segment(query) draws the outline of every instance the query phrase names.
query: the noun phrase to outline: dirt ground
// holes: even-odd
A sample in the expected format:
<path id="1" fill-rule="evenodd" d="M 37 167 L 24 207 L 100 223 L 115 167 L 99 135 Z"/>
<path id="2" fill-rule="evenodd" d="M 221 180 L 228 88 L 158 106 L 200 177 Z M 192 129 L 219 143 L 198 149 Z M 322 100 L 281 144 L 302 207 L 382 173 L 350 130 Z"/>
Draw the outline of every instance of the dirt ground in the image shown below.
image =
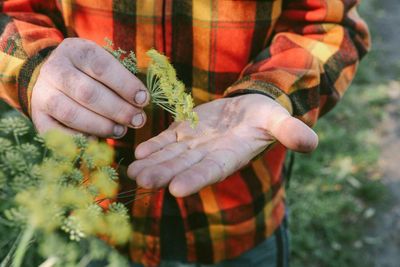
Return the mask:
<path id="1" fill-rule="evenodd" d="M 380 131 L 382 131 L 381 147 L 382 151 L 381 158 L 379 163 L 384 175 L 383 181 L 387 188 L 390 195 L 388 205 L 380 211 L 378 211 L 370 230 L 368 236 L 372 237 L 376 240 L 376 244 L 370 247 L 370 251 L 367 256 L 371 257 L 371 261 L 374 263 L 374 267 L 400 267 L 400 171 L 399 171 L 400 157 L 400 82 L 391 82 L 389 86 L 390 104 L 385 107 L 388 115 L 387 119 L 380 126 Z"/>
<path id="2" fill-rule="evenodd" d="M 376 239 L 376 244 L 369 249 L 366 256 L 371 257 L 374 267 L 400 267 L 400 171 L 399 167 L 400 163 L 400 67 L 400 36 L 398 26 L 400 23 L 400 5 L 398 0 L 384 0 L 379 2 L 381 9 L 375 17 L 370 26 L 375 34 L 374 39 L 376 41 L 375 46 L 380 55 L 380 64 L 383 73 L 388 76 L 388 80 L 392 80 L 388 87 L 390 99 L 390 103 L 385 107 L 385 112 L 388 116 L 379 127 L 379 132 L 382 132 L 381 145 L 381 156 L 379 164 L 383 172 L 384 177 L 383 181 L 387 188 L 390 195 L 388 207 L 377 212 L 375 219 L 368 234 Z"/>

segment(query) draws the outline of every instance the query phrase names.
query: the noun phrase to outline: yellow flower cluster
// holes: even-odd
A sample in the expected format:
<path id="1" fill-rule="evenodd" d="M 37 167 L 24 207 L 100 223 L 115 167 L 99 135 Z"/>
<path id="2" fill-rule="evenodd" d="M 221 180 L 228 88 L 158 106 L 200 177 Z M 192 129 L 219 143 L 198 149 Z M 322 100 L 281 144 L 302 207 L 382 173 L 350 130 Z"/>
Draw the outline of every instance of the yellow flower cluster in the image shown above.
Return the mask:
<path id="1" fill-rule="evenodd" d="M 106 166 L 111 165 L 114 159 L 114 150 L 110 148 L 110 146 L 105 143 L 99 143 L 95 141 L 89 141 L 88 147 L 87 148 L 85 152 L 87 156 L 91 159 L 93 164 L 98 167 Z"/>
<path id="2" fill-rule="evenodd" d="M 46 146 L 53 151 L 54 155 L 60 157 L 65 158 L 68 160 L 72 160 L 77 156 L 78 150 L 77 146 L 76 145 L 72 136 L 70 135 L 63 134 L 60 130 L 54 130 L 52 131 L 48 131 L 43 137 L 45 141 Z"/>
<path id="3" fill-rule="evenodd" d="M 97 171 L 92 174 L 90 181 L 91 179 L 91 185 L 93 185 L 98 188 L 99 192 L 100 195 L 106 197 L 106 198 L 110 198 L 116 195 L 118 187 L 118 184 L 109 177 L 105 172 L 101 171 Z"/>
<path id="4" fill-rule="evenodd" d="M 76 209 L 64 222 L 62 229 L 70 234 L 70 239 L 79 241 L 80 239 L 91 235 L 103 237 L 113 244 L 120 245 L 125 244 L 131 237 L 131 226 L 127 215 L 126 210 L 121 211 L 115 211 L 111 208 L 105 212 L 97 205 L 93 204 L 87 208 Z M 116 205 L 114 202 L 111 206 Z"/>
<path id="5" fill-rule="evenodd" d="M 110 166 L 114 158 L 114 152 L 106 143 L 90 141 L 82 135 L 71 136 L 59 131 L 51 131 L 42 136 L 37 136 L 28 120 L 16 115 L 5 115 L 5 118 L 0 118 L 0 204 L 0 216 L 1 242 L 9 244 L 0 251 L 1 265 L 19 267 L 24 266 L 30 262 L 46 259 L 41 266 L 71 266 L 90 265 L 89 262 L 103 260 L 111 266 L 130 266 L 125 258 L 113 246 L 125 244 L 133 236 L 127 209 L 124 204 L 115 202 L 110 204 L 116 197 L 118 189 L 118 173 Z M 100 254 L 98 247 L 104 248 Z M 97 244 L 94 248 L 91 244 Z M 25 256 L 29 253 L 29 259 Z"/>
<path id="6" fill-rule="evenodd" d="M 146 54 L 152 59 L 147 70 L 146 83 L 151 96 L 152 102 L 167 111 L 171 113 L 176 121 L 188 121 L 193 129 L 197 124 L 199 119 L 197 113 L 193 110 L 194 104 L 192 96 L 188 93 L 185 92 L 185 86 L 177 77 L 175 69 L 170 63 L 167 57 L 161 54 L 154 49 L 150 49 Z M 105 37 L 106 45 L 103 47 L 108 51 L 126 67 L 130 71 L 135 75 L 137 72 L 137 61 L 134 53 L 131 51 L 128 56 L 122 58 L 127 52 L 119 48 L 114 50 L 114 43 L 109 39 Z"/>
<path id="7" fill-rule="evenodd" d="M 27 224 L 34 228 L 49 232 L 59 228 L 67 232 L 72 240 L 78 241 L 82 238 L 89 236 L 102 236 L 116 244 L 126 243 L 130 237 L 131 229 L 127 212 L 124 208 L 103 210 L 96 202 L 99 197 L 110 198 L 115 197 L 118 189 L 118 184 L 115 180 L 116 172 L 109 167 L 113 160 L 114 152 L 107 144 L 94 141 L 89 141 L 86 145 L 79 147 L 73 136 L 57 131 L 50 131 L 43 136 L 44 142 L 50 151 L 50 157 L 46 159 L 37 167 L 40 179 L 38 184 L 17 194 L 16 201 L 23 209 L 27 219 Z M 81 178 L 80 182 L 75 180 Z"/>
<path id="8" fill-rule="evenodd" d="M 152 60 L 147 71 L 147 86 L 151 94 L 153 103 L 154 103 L 171 113 L 176 121 L 189 121 L 192 127 L 196 126 L 198 122 L 198 114 L 193 110 L 194 104 L 193 99 L 190 94 L 185 93 L 185 87 L 183 83 L 177 79 L 176 72 L 172 65 L 169 62 L 167 57 L 161 54 L 154 49 L 150 49 L 147 54 Z"/>

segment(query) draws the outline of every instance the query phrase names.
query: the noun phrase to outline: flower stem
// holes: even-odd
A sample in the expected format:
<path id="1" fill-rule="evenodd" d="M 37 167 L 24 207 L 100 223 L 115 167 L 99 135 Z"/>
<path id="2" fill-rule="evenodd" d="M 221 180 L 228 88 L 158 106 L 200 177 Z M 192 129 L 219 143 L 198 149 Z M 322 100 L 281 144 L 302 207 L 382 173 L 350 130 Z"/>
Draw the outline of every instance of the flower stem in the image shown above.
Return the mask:
<path id="1" fill-rule="evenodd" d="M 35 231 L 34 227 L 32 225 L 28 225 L 23 234 L 16 250 L 14 257 L 12 266 L 15 267 L 19 267 L 21 266 L 26 252 L 29 245 L 29 243 L 32 238 Z"/>
<path id="2" fill-rule="evenodd" d="M 0 267 L 5 267 L 10 266 L 11 259 L 14 252 L 15 251 L 19 241 L 22 234 L 23 233 L 19 233 L 18 237 L 14 240 L 13 244 L 6 256 L 2 261 L 0 265 Z"/>

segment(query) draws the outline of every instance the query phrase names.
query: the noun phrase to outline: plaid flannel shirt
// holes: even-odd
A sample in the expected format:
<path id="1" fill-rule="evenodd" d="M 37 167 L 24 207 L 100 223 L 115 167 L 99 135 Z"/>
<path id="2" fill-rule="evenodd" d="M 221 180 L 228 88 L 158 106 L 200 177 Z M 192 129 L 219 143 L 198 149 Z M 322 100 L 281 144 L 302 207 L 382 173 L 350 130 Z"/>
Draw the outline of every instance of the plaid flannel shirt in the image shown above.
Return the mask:
<path id="1" fill-rule="evenodd" d="M 197 105 L 221 97 L 249 93 L 259 93 L 274 98 L 295 116 L 312 126 L 318 118 L 334 106 L 348 87 L 355 73 L 359 60 L 370 48 L 368 28 L 356 12 L 357 0 L 136 0 L 9 0 L 0 2 L 0 97 L 29 115 L 31 92 L 44 59 L 66 37 L 76 36 L 92 40 L 103 46 L 105 36 L 124 50 L 133 50 L 137 55 L 140 69 L 145 69 L 148 62 L 144 52 L 153 47 L 164 53 L 170 58 L 180 77 L 194 96 Z M 252 248 L 272 234 L 284 217 L 285 195 L 281 173 L 286 150 L 279 143 L 222 182 L 208 187 L 189 197 L 177 199 L 185 230 L 188 261 L 212 263 L 235 257 Z M 160 225 L 164 190 L 144 198 L 131 204 L 132 218 L 134 229 L 130 253 L 133 260 L 149 266 L 156 266 L 160 260 Z M 170 122 L 168 115 L 153 106 L 147 111 L 148 121 L 144 128 L 129 133 L 125 140 L 135 145 L 153 136 L 166 128 Z M 121 141 L 114 141 L 115 146 L 124 146 Z M 125 147 L 133 154 L 131 145 Z"/>

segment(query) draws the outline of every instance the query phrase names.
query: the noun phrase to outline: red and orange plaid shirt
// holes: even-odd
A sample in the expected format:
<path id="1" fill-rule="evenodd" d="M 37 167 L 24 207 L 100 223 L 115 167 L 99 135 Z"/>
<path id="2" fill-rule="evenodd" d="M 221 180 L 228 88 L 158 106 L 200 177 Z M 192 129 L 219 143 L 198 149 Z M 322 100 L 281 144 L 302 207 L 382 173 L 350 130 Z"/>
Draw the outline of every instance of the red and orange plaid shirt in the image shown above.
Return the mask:
<path id="1" fill-rule="evenodd" d="M 222 97 L 246 93 L 259 93 L 274 98 L 294 115 L 310 125 L 334 106 L 344 93 L 354 76 L 359 60 L 369 49 L 370 44 L 368 28 L 356 12 L 357 0 L 137 0 L 1 0 L 0 5 L 0 97 L 29 115 L 30 109 L 30 95 L 44 59 L 64 38 L 73 36 L 92 40 L 102 46 L 106 36 L 124 50 L 133 50 L 137 55 L 140 69 L 145 69 L 148 62 L 144 52 L 154 47 L 168 56 L 198 104 Z M 281 174 L 286 149 L 278 144 L 222 182 L 208 187 L 191 196 L 177 200 L 184 226 L 189 261 L 212 263 L 235 257 L 250 249 L 270 236 L 280 224 L 285 212 L 285 195 Z M 131 204 L 132 220 L 135 229 L 130 251 L 133 260 L 149 266 L 156 266 L 160 260 L 160 227 L 164 190 L 156 194 L 148 196 Z M 148 109 L 148 121 L 144 128 L 130 133 L 125 140 L 135 145 L 153 136 L 166 128 L 170 121 L 169 116 L 155 107 Z"/>

